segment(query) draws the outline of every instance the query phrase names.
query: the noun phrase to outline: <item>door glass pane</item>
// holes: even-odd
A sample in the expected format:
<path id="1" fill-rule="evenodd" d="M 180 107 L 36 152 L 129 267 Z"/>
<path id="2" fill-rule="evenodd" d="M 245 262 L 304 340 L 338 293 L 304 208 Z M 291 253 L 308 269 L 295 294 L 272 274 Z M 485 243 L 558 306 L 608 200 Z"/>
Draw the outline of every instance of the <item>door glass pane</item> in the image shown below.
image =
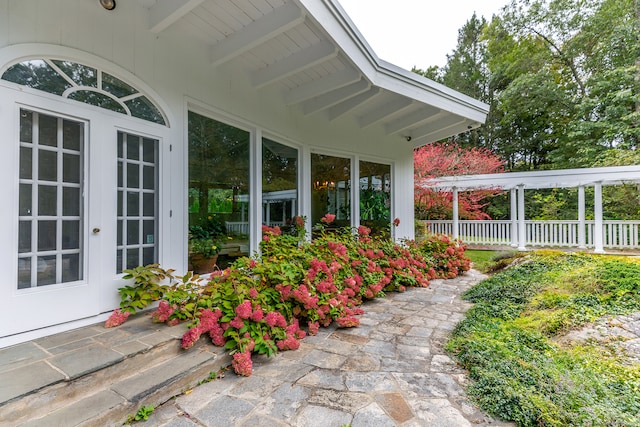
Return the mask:
<path id="1" fill-rule="evenodd" d="M 20 162 L 21 168 L 19 190 L 18 289 L 63 283 L 82 279 L 83 252 L 82 227 L 83 200 L 82 196 L 83 176 L 82 165 L 84 124 L 25 110 L 21 110 L 21 139 Z M 39 135 L 37 143 L 26 142 L 24 137 L 30 125 L 32 129 L 31 134 Z M 64 144 L 58 143 L 59 135 L 64 135 L 65 140 Z M 58 161 L 63 159 L 60 171 Z M 32 164 L 38 164 L 37 168 L 33 168 Z"/>
<path id="2" fill-rule="evenodd" d="M 56 248 L 57 237 L 56 228 L 56 221 L 44 221 L 42 220 L 38 222 L 38 251 L 42 252 L 45 251 L 54 251 Z"/>
<path id="3" fill-rule="evenodd" d="M 31 238 L 32 236 L 31 227 L 32 221 L 19 221 L 19 253 L 31 252 Z"/>
<path id="4" fill-rule="evenodd" d="M 32 149 L 28 147 L 20 147 L 20 172 L 19 177 L 22 179 L 31 179 L 32 175 Z"/>
<path id="5" fill-rule="evenodd" d="M 20 142 L 32 143 L 33 129 L 33 116 L 32 112 L 25 110 L 21 110 L 20 129 Z"/>
<path id="6" fill-rule="evenodd" d="M 56 283 L 56 255 L 51 255 L 49 256 L 42 256 L 37 258 L 37 286 L 51 285 Z"/>
<path id="7" fill-rule="evenodd" d="M 81 175 L 80 170 L 80 156 L 75 154 L 71 154 L 65 153 L 63 156 L 63 181 L 67 183 L 78 183 Z"/>
<path id="8" fill-rule="evenodd" d="M 117 177 L 118 190 L 117 195 L 117 227 L 116 272 L 120 273 L 125 269 L 139 266 L 141 262 L 145 265 L 158 262 L 157 256 L 158 252 L 157 247 L 158 210 L 156 194 L 158 190 L 158 140 L 153 140 L 136 135 L 119 132 L 117 139 L 118 148 Z M 140 186 L 140 170 L 143 170 L 144 186 Z M 126 167 L 121 166 L 126 163 Z"/>
<path id="9" fill-rule="evenodd" d="M 370 228 L 376 234 L 387 234 L 389 229 L 391 218 L 391 165 L 362 161 L 359 164 L 360 216 L 360 223 Z"/>
<path id="10" fill-rule="evenodd" d="M 189 111 L 188 117 L 189 155 L 188 163 L 189 171 L 189 225 L 192 238 L 195 238 L 194 231 L 203 238 L 208 238 L 233 244 L 238 252 L 248 254 L 249 226 L 250 133 L 235 127 Z"/>
<path id="11" fill-rule="evenodd" d="M 80 145 L 83 139 L 82 133 L 83 131 L 83 127 L 81 123 L 75 122 L 68 120 L 63 120 L 63 148 L 78 151 L 80 150 Z"/>
<path id="12" fill-rule="evenodd" d="M 38 150 L 39 159 L 38 164 L 38 179 L 46 181 L 57 181 L 57 152 L 48 150 Z"/>
<path id="13" fill-rule="evenodd" d="M 80 221 L 62 221 L 62 249 L 72 249 L 80 247 Z"/>
<path id="14" fill-rule="evenodd" d="M 38 215 L 43 216 L 55 216 L 57 212 L 57 187 L 53 186 L 45 185 L 38 185 Z"/>
<path id="15" fill-rule="evenodd" d="M 346 226 L 350 226 L 351 204 L 351 187 L 350 183 L 351 169 L 351 160 L 347 158 L 336 157 L 319 154 L 311 154 L 311 176 L 312 186 L 311 190 L 312 214 L 312 224 L 317 224 L 327 212 L 336 216 L 334 224 L 339 227 Z"/>
<path id="16" fill-rule="evenodd" d="M 56 147 L 58 139 L 57 135 L 58 127 L 58 118 L 42 114 L 39 114 L 39 142 L 38 140 L 39 145 Z"/>
<path id="17" fill-rule="evenodd" d="M 292 220 L 298 211 L 298 193 L 297 189 L 298 177 L 298 150 L 294 148 L 264 138 L 262 142 L 262 189 L 263 224 L 273 227 L 278 226 L 282 228 L 284 232 L 293 232 L 295 228 Z"/>

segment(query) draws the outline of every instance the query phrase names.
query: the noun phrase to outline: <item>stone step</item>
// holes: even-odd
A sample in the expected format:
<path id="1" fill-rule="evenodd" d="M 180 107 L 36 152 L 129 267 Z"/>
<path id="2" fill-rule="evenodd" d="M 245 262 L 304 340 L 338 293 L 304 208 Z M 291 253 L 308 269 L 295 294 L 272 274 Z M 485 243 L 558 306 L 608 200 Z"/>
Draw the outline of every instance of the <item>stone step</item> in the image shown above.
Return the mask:
<path id="1" fill-rule="evenodd" d="M 212 346 L 209 340 L 203 339 L 190 350 L 181 350 L 179 338 L 187 328 L 181 325 L 169 328 L 152 324 L 148 317 L 140 316 L 117 329 L 107 330 L 101 327 L 85 328 L 2 350 L 0 357 L 0 427 L 24 425 L 33 426 L 116 425 L 121 425 L 128 415 L 136 412 L 143 405 L 157 406 L 208 377 L 209 373 L 230 364 L 231 358 L 224 349 Z"/>
<path id="2" fill-rule="evenodd" d="M 97 387 L 94 394 L 71 400 L 64 406 L 39 418 L 30 417 L 29 421 L 16 424 L 25 427 L 48 426 L 121 426 L 129 414 L 135 414 L 139 408 L 146 405 L 157 406 L 195 386 L 202 380 L 208 377 L 211 371 L 216 371 L 230 364 L 231 359 L 226 352 L 216 353 L 210 344 L 202 344 L 170 359 L 137 372 L 130 376 L 102 387 Z"/>

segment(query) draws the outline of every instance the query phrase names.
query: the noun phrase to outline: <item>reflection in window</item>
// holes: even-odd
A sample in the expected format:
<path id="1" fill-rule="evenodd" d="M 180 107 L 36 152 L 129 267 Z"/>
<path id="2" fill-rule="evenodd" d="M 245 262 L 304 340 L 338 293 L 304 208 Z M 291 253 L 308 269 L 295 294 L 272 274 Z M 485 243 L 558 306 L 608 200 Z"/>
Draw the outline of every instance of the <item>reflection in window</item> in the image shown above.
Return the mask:
<path id="1" fill-rule="evenodd" d="M 298 212 L 298 195 L 297 191 L 298 169 L 298 150 L 288 146 L 263 138 L 262 145 L 262 195 L 263 223 L 271 227 L 278 226 L 286 230 L 291 227 L 291 220 Z"/>
<path id="2" fill-rule="evenodd" d="M 99 69 L 69 61 L 42 59 L 33 59 L 12 65 L 2 74 L 2 79 L 92 105 L 148 121 L 164 125 L 166 121 L 158 108 L 145 96 L 136 89 L 119 79 Z"/>
<path id="3" fill-rule="evenodd" d="M 318 154 L 311 154 L 311 178 L 312 186 L 311 190 L 312 202 L 312 209 L 311 224 L 317 224 L 326 213 L 330 213 L 336 215 L 335 226 L 350 226 L 351 198 L 351 185 L 350 181 L 351 167 L 351 159 Z"/>
<path id="4" fill-rule="evenodd" d="M 386 233 L 389 228 L 391 216 L 391 169 L 390 165 L 361 161 L 359 165 L 360 217 L 360 223 L 370 228 L 376 233 Z"/>
<path id="5" fill-rule="evenodd" d="M 189 227 L 200 226 L 206 229 L 211 228 L 211 234 L 217 234 L 217 228 L 221 222 L 223 231 L 239 244 L 239 251 L 248 253 L 249 218 L 250 136 L 248 132 L 190 111 L 188 117 L 189 151 Z"/>

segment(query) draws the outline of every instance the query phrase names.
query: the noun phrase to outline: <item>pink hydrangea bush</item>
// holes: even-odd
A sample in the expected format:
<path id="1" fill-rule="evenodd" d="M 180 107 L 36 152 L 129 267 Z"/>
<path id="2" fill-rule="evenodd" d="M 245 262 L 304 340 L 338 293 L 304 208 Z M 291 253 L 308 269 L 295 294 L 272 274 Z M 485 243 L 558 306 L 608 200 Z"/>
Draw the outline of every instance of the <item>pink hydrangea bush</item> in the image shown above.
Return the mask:
<path id="1" fill-rule="evenodd" d="M 360 323 L 358 316 L 363 313 L 362 304 L 365 300 L 383 296 L 386 291 L 405 291 L 408 286 L 428 286 L 430 279 L 458 274 L 468 268 L 463 245 L 438 237 L 421 244 L 410 242 L 399 244 L 381 236 L 372 236 L 369 228 L 362 226 L 356 230 L 346 229 L 324 233 L 323 229 L 313 241 L 301 241 L 298 236 L 281 232 L 279 228 L 263 227 L 265 239 L 261 242 L 262 256 L 258 258 L 241 258 L 231 267 L 215 274 L 204 284 L 176 287 L 171 291 L 167 291 L 153 316 L 154 320 L 167 323 L 182 320 L 190 320 L 190 328 L 181 340 L 184 349 L 190 348 L 204 336 L 208 336 L 214 344 L 229 349 L 233 355 L 232 367 L 238 375 L 251 375 L 252 369 L 251 354 L 256 353 L 270 356 L 280 351 L 298 349 L 304 336 L 318 334 L 320 326 L 328 326 L 335 322 L 340 327 L 357 327 Z M 328 225 L 336 219 L 329 214 L 323 217 L 323 224 Z"/>

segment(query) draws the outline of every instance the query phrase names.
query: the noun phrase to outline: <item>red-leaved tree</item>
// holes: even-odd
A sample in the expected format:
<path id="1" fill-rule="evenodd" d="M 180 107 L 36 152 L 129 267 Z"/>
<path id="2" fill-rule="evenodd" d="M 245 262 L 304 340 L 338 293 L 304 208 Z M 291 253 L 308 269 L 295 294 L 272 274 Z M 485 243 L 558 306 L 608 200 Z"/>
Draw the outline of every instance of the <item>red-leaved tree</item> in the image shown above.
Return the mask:
<path id="1" fill-rule="evenodd" d="M 449 176 L 500 173 L 504 172 L 504 161 L 488 149 L 480 148 L 463 148 L 451 143 L 432 143 L 414 150 L 414 191 L 416 214 L 417 219 L 450 219 L 452 214 L 452 193 L 435 191 L 426 187 L 425 183 L 431 181 L 440 176 Z M 486 205 L 486 198 L 501 192 L 497 189 L 459 192 L 459 218 L 464 219 L 491 219 L 488 215 L 481 208 Z"/>

